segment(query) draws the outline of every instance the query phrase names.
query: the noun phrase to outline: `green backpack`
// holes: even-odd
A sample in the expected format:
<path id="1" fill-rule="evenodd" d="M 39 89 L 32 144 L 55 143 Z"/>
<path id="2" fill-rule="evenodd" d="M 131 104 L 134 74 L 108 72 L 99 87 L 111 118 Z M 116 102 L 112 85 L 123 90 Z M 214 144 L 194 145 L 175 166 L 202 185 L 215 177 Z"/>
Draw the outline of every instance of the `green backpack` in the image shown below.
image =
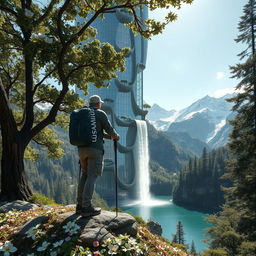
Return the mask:
<path id="1" fill-rule="evenodd" d="M 73 111 L 70 116 L 69 131 L 69 139 L 71 144 L 77 146 L 89 146 L 97 141 L 96 117 L 95 109 L 91 108 L 85 107 L 84 108 Z"/>

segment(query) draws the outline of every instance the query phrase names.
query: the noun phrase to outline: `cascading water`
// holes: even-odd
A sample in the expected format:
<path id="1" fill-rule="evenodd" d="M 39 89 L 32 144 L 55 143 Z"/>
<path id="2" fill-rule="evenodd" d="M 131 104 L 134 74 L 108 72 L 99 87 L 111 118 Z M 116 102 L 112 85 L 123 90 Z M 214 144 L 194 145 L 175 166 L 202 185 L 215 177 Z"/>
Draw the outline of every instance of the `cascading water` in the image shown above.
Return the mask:
<path id="1" fill-rule="evenodd" d="M 138 200 L 142 202 L 140 203 L 145 203 L 149 201 L 150 201 L 150 183 L 149 164 L 149 160 L 148 139 L 148 135 L 146 122 L 141 120 L 136 120 L 137 130 L 137 135 L 135 145 L 134 155 L 136 171 L 137 184 L 137 192 Z"/>

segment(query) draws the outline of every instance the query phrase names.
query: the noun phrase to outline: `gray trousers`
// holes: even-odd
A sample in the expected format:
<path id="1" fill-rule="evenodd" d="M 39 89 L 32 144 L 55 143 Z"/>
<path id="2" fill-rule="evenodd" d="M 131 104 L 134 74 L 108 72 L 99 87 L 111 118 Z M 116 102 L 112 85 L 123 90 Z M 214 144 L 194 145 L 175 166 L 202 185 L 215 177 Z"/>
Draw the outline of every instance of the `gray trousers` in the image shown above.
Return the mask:
<path id="1" fill-rule="evenodd" d="M 79 177 L 78 189 L 77 196 L 77 204 L 81 205 L 83 207 L 87 207 L 91 205 L 91 202 L 97 177 L 102 175 L 103 167 L 103 151 L 94 148 L 84 147 L 79 147 L 78 150 L 80 160 L 81 168 L 81 177 Z"/>

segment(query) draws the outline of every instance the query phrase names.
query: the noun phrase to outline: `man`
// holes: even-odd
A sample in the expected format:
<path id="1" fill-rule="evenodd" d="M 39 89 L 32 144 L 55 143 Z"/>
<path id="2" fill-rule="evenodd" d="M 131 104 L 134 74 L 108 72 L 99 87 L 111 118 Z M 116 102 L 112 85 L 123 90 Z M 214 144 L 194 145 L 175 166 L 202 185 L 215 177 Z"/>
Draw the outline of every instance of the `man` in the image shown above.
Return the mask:
<path id="1" fill-rule="evenodd" d="M 111 125 L 109 121 L 105 112 L 101 110 L 102 103 L 104 103 L 98 95 L 94 95 L 89 98 L 89 107 L 91 112 L 93 112 L 93 117 L 92 130 L 95 130 L 93 139 L 93 143 L 88 147 L 79 146 L 78 151 L 80 160 L 81 170 L 81 175 L 78 186 L 77 202 L 76 213 L 80 214 L 84 217 L 96 215 L 100 214 L 101 208 L 92 206 L 91 202 L 97 177 L 102 175 L 103 167 L 103 152 L 104 154 L 103 143 L 104 143 L 103 138 L 115 140 L 119 140 L 119 135 Z"/>

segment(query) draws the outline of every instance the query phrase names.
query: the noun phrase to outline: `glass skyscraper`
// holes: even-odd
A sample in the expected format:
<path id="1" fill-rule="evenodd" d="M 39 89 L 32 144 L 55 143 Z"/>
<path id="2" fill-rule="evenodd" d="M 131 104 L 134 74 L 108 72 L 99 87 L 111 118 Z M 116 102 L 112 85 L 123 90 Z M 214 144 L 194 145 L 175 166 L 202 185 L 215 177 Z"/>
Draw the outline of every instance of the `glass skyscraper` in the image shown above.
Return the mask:
<path id="1" fill-rule="evenodd" d="M 126 60 L 126 71 L 118 73 L 118 77 L 112 80 L 108 88 L 97 88 L 90 85 L 89 92 L 89 96 L 95 94 L 100 95 L 104 102 L 102 108 L 107 114 L 112 124 L 120 135 L 120 139 L 118 143 L 118 183 L 119 197 L 136 197 L 135 186 L 135 170 L 133 148 L 136 138 L 137 129 L 135 120 L 144 120 L 147 111 L 143 109 L 143 71 L 146 67 L 147 47 L 147 40 L 139 35 L 135 36 L 131 30 L 125 24 L 133 21 L 133 15 L 125 9 L 116 9 L 113 13 L 105 14 L 105 19 L 98 19 L 92 24 L 98 31 L 97 39 L 103 42 L 108 42 L 115 47 L 117 51 L 125 47 L 130 47 L 130 53 Z M 96 189 L 103 198 L 109 201 L 115 197 L 114 157 L 113 141 L 105 140 L 104 171 L 103 176 L 98 179 Z M 147 7 L 137 8 L 137 15 L 144 20 L 148 18 L 148 11 Z"/>

